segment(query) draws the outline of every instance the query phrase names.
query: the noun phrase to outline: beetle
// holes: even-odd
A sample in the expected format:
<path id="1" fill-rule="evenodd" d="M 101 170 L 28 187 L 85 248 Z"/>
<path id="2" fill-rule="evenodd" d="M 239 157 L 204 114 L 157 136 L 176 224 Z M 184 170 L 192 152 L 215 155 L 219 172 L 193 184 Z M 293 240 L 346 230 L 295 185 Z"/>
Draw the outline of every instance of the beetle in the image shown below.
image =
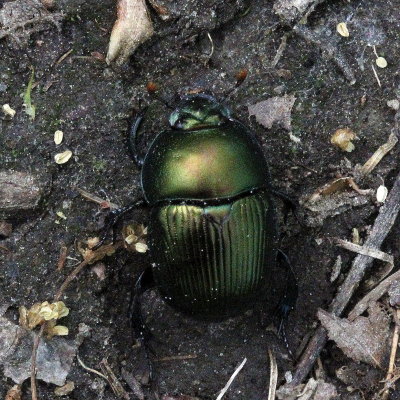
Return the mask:
<path id="1" fill-rule="evenodd" d="M 138 150 L 138 130 L 144 115 L 140 114 L 130 129 L 129 146 L 134 159 L 141 168 L 141 186 L 144 198 L 122 209 L 114 211 L 109 215 L 106 231 L 125 213 L 135 208 L 146 206 L 150 208 L 148 231 L 149 252 L 152 266 L 140 275 L 135 285 L 133 305 L 133 313 L 138 319 L 135 331 L 138 336 L 143 336 L 143 322 L 140 315 L 140 295 L 148 288 L 148 282 L 153 280 L 164 300 L 177 310 L 197 318 L 221 319 L 247 309 L 251 303 L 265 293 L 271 280 L 272 268 L 277 258 L 281 259 L 287 268 L 288 282 L 281 308 L 284 316 L 293 308 L 297 297 L 297 287 L 286 256 L 277 249 L 277 218 L 272 196 L 275 192 L 271 186 L 267 160 L 255 135 L 248 127 L 232 117 L 230 110 L 210 95 L 202 93 L 185 95 L 169 117 L 170 130 L 159 132 L 142 158 Z M 105 241 L 104 235 L 96 248 Z"/>

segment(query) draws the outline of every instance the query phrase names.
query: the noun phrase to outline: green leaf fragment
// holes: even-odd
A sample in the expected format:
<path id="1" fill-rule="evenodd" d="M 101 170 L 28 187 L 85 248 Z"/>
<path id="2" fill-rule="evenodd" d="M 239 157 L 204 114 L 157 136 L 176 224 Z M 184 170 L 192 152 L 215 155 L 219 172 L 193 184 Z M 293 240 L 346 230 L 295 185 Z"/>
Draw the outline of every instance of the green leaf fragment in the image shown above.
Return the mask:
<path id="1" fill-rule="evenodd" d="M 24 102 L 25 112 L 30 118 L 33 121 L 35 118 L 35 114 L 36 106 L 32 104 L 31 97 L 31 92 L 33 87 L 34 79 L 34 69 L 35 68 L 31 67 L 31 75 L 23 98 Z"/>

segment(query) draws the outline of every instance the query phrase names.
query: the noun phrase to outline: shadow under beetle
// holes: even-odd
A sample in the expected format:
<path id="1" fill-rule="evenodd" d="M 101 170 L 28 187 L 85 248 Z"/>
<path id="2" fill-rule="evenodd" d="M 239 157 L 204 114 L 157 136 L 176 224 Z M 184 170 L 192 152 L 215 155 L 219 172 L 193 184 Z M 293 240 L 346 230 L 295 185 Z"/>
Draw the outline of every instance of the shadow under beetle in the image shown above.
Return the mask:
<path id="1" fill-rule="evenodd" d="M 287 268 L 287 288 L 280 306 L 283 318 L 293 308 L 297 297 L 297 287 L 287 259 L 277 248 L 277 226 L 276 215 L 271 196 L 277 193 L 271 188 L 267 162 L 260 144 L 251 130 L 231 116 L 230 111 L 213 97 L 205 94 L 186 95 L 169 117 L 171 129 L 158 134 L 143 158 L 138 153 L 137 134 L 143 114 L 139 115 L 130 130 L 129 146 L 134 159 L 141 168 L 141 183 L 144 199 L 110 214 L 106 230 L 110 229 L 122 214 L 138 207 L 146 206 L 150 208 L 148 231 L 149 252 L 152 266 L 141 274 L 135 286 L 133 308 L 135 334 L 143 339 L 144 327 L 140 312 L 140 295 L 154 282 L 165 301 L 175 308 L 194 317 L 219 319 L 245 310 L 255 300 L 264 294 L 271 279 L 272 267 L 279 256 Z M 104 243 L 104 236 L 97 247 Z"/>

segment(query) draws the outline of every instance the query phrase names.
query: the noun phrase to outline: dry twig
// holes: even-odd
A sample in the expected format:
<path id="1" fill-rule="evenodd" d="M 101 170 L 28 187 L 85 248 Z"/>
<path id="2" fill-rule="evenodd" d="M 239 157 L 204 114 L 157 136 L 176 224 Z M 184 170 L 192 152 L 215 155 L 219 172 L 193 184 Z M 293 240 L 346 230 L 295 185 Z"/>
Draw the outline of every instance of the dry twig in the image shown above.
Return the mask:
<path id="1" fill-rule="evenodd" d="M 385 386 L 382 395 L 381 400 L 387 400 L 389 397 L 389 390 L 392 383 L 391 381 L 393 377 L 394 373 L 395 365 L 395 361 L 397 350 L 399 338 L 399 326 L 400 310 L 396 308 L 395 313 L 395 326 L 393 335 L 391 352 L 388 370 L 385 382 Z"/>
<path id="2" fill-rule="evenodd" d="M 239 365 L 230 378 L 227 383 L 224 387 L 220 392 L 216 400 L 221 400 L 231 385 L 233 381 L 236 377 L 247 361 L 247 358 L 244 358 L 244 359 L 240 365 Z"/>
<path id="3" fill-rule="evenodd" d="M 122 398 L 128 400 L 130 399 L 129 395 L 123 387 L 109 365 L 106 359 L 104 359 L 100 362 L 100 366 L 102 371 L 116 396 L 120 398 Z"/>
<path id="4" fill-rule="evenodd" d="M 396 179 L 392 189 L 384 205 L 381 207 L 380 212 L 375 221 L 373 227 L 369 236 L 365 242 L 365 247 L 379 249 L 383 241 L 391 229 L 395 221 L 400 210 L 400 173 Z M 372 257 L 365 255 L 358 255 L 354 260 L 351 268 L 344 282 L 340 287 L 336 296 L 330 306 L 329 311 L 336 316 L 340 316 L 363 277 L 366 271 L 373 261 Z M 327 341 L 327 336 L 326 331 L 323 327 L 319 327 L 314 334 L 302 356 L 297 366 L 292 380 L 289 385 L 293 387 L 301 383 L 310 371 L 313 365 Z"/>

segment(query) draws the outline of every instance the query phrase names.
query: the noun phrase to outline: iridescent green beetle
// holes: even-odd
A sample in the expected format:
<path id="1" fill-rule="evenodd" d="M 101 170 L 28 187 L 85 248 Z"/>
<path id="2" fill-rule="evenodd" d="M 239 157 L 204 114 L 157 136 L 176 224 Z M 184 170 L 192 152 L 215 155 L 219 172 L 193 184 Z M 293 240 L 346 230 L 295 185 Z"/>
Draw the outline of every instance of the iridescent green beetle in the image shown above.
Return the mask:
<path id="1" fill-rule="evenodd" d="M 131 131 L 130 146 L 135 159 L 142 168 L 141 178 L 144 200 L 124 208 L 111 218 L 110 226 L 120 214 L 139 206 L 147 205 L 150 209 L 148 232 L 150 257 L 152 262 L 151 270 L 142 274 L 136 284 L 135 313 L 139 314 L 139 296 L 147 287 L 145 282 L 151 274 L 156 285 L 164 299 L 175 308 L 191 315 L 203 318 L 222 318 L 249 308 L 249 304 L 267 290 L 272 267 L 277 257 L 277 223 L 272 200 L 268 166 L 261 147 L 252 131 L 232 117 L 230 111 L 213 97 L 205 94 L 187 95 L 171 114 L 169 120 L 171 129 L 158 134 L 142 160 L 138 155 L 136 139 L 141 118 L 137 119 Z M 285 307 L 289 310 L 296 297 L 296 287 L 292 285 L 291 299 Z"/>

